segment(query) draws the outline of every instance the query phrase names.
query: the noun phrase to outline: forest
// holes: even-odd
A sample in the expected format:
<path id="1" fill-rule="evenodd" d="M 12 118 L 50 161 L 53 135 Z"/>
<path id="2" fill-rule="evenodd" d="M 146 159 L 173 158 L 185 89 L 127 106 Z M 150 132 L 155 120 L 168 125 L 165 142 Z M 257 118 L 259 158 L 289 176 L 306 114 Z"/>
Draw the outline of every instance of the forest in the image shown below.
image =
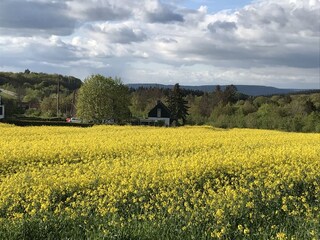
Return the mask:
<path id="1" fill-rule="evenodd" d="M 212 92 L 207 92 L 181 89 L 183 96 L 187 103 L 188 109 L 188 114 L 186 120 L 186 124 L 191 125 L 210 125 L 222 128 L 245 128 L 276 129 L 285 131 L 306 132 L 320 132 L 320 91 L 301 92 L 292 94 L 282 94 L 266 96 L 250 96 L 240 93 L 235 86 L 231 85 L 224 88 L 217 86 Z M 2 100 L 6 106 L 6 117 L 13 117 L 25 116 L 34 117 L 40 117 L 44 118 L 57 117 L 64 118 L 76 115 L 76 106 L 78 91 L 82 85 L 82 80 L 72 77 L 55 74 L 35 73 L 31 72 L 27 69 L 24 73 L 14 73 L 0 72 L 0 93 Z M 131 121 L 137 119 L 146 117 L 149 112 L 154 106 L 158 99 L 167 104 L 171 89 L 155 87 L 140 87 L 138 88 L 128 88 L 129 100 L 128 104 L 131 114 Z M 10 96 L 7 91 L 14 93 Z"/>
<path id="2" fill-rule="evenodd" d="M 189 106 L 189 114 L 187 118 L 187 124 L 192 125 L 211 125 L 222 128 L 246 128 L 269 129 L 275 129 L 287 131 L 306 132 L 320 132 L 320 92 L 313 91 L 309 92 L 291 94 L 267 96 L 259 96 L 255 97 L 249 96 L 239 93 L 235 87 L 231 85 L 223 91 L 218 87 L 214 91 L 209 93 L 188 91 L 182 91 Z M 170 90 L 166 89 L 150 88 L 140 88 L 131 92 L 131 111 L 133 115 L 141 117 L 146 115 L 149 109 L 153 106 L 156 99 L 160 99 L 165 102 Z"/>
<path id="3" fill-rule="evenodd" d="M 81 87 L 82 83 L 80 79 L 70 76 L 64 76 L 57 74 L 52 74 L 31 72 L 27 69 L 22 73 L 0 72 L 0 94 L 6 107 L 6 116 L 11 117 L 19 115 L 50 117 L 59 116 L 64 117 L 67 115 L 71 115 L 75 114 L 75 95 L 77 90 Z M 57 95 L 59 95 L 59 101 L 58 112 L 57 110 Z"/>

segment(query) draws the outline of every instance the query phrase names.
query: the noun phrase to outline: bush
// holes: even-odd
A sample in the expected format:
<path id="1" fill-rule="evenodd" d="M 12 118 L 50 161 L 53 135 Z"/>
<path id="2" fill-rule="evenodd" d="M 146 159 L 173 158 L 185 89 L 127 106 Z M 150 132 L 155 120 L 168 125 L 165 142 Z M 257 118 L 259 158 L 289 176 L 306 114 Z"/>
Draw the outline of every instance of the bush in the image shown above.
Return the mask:
<path id="1" fill-rule="evenodd" d="M 71 123 L 56 121 L 40 121 L 26 120 L 8 119 L 3 122 L 10 124 L 13 124 L 17 126 L 23 126 L 21 127 L 30 126 L 65 126 L 82 127 L 92 127 L 93 125 L 94 124 L 76 123 Z"/>

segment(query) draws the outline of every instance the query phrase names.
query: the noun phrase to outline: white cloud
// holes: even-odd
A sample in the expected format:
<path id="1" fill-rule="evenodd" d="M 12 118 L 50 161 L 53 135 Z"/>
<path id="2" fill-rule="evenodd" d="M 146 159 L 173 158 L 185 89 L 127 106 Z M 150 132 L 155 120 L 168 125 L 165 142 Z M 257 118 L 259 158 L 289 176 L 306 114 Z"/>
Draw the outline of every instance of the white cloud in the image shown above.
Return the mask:
<path id="1" fill-rule="evenodd" d="M 118 23 L 114 24 L 107 22 L 103 22 L 105 23 L 100 23 L 92 24 L 90 28 L 94 35 L 95 34 L 103 34 L 102 38 L 103 38 L 107 41 L 114 43 L 128 44 L 134 42 L 139 42 L 144 41 L 147 37 L 143 32 L 141 29 L 130 26 L 132 24 L 128 23 Z"/>
<path id="2" fill-rule="evenodd" d="M 79 20 L 84 21 L 100 21 L 117 20 L 121 20 L 129 18 L 132 14 L 132 10 L 130 8 L 130 1 L 121 1 L 107 0 L 109 1 L 101 0 L 68 0 L 67 4 L 70 10 L 70 15 Z"/>
<path id="3" fill-rule="evenodd" d="M 314 88 L 319 87 L 320 9 L 320 2 L 316 0 L 288 0 L 284 1 L 268 0 L 260 0 L 236 10 L 228 10 L 210 14 L 204 5 L 197 9 L 189 9 L 180 5 L 182 1 L 168 1 L 164 3 L 159 0 L 65 0 L 34 0 L 30 1 L 16 0 L 2 0 L 0 4 L 0 69 L 28 68 L 41 71 L 71 73 L 83 79 L 89 73 L 113 74 L 121 77 L 125 81 L 140 81 L 170 83 L 208 84 L 209 83 L 262 84 L 286 87 L 305 87 Z M 17 6 L 24 6 L 23 10 Z"/>

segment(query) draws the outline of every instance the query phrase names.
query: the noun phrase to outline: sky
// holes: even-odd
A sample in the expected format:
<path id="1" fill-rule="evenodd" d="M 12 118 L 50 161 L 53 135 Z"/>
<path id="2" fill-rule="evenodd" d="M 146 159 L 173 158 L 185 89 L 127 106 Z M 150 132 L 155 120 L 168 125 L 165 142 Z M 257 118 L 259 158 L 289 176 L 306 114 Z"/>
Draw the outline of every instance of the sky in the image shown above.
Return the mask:
<path id="1" fill-rule="evenodd" d="M 55 73 L 74 76 L 83 80 L 93 74 L 101 74 L 105 76 L 120 77 L 124 83 L 149 83 L 193 85 L 226 85 L 230 84 L 241 85 L 264 85 L 285 88 L 320 89 L 320 0 L 314 0 L 142 0 L 0 0 L 0 71 L 22 72 L 26 69 L 36 72 Z"/>

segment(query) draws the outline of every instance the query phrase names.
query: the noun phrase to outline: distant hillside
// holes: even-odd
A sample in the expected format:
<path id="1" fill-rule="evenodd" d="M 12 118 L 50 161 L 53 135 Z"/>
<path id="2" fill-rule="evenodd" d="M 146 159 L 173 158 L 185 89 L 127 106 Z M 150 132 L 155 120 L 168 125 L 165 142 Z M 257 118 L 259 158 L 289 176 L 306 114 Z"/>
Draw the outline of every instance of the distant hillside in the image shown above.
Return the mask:
<path id="1" fill-rule="evenodd" d="M 83 82 L 79 79 L 71 76 L 64 76 L 56 74 L 37 73 L 33 72 L 18 73 L 6 72 L 0 72 L 0 88 L 4 85 L 10 86 L 15 89 L 22 88 L 34 88 L 36 87 L 40 89 L 46 87 L 52 86 L 56 86 L 59 80 L 61 86 L 62 86 L 70 91 L 73 91 L 80 88 Z"/>
<path id="2" fill-rule="evenodd" d="M 297 89 L 283 89 L 272 87 L 265 86 L 251 85 L 234 85 L 237 87 L 238 91 L 244 94 L 251 96 L 272 95 L 278 94 L 282 94 L 295 93 L 301 91 L 305 91 L 307 90 Z M 196 90 L 206 92 L 213 92 L 217 85 L 211 85 L 193 86 L 181 85 L 182 88 L 190 90 Z M 151 84 L 127 84 L 128 87 L 136 89 L 140 87 L 149 88 L 149 87 L 164 88 L 173 88 L 173 85 Z M 222 91 L 227 86 L 225 85 L 221 85 Z"/>

